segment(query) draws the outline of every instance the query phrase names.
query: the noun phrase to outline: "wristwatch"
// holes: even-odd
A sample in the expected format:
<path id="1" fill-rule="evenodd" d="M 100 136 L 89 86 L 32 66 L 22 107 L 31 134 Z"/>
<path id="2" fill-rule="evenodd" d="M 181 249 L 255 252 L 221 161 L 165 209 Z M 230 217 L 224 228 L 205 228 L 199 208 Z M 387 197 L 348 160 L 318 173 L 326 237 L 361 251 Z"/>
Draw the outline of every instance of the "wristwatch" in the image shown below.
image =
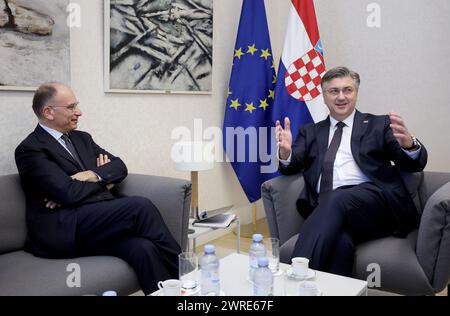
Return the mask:
<path id="1" fill-rule="evenodd" d="M 418 149 L 419 145 L 419 143 L 416 137 L 412 136 L 411 135 L 412 142 L 412 146 L 408 148 L 404 148 L 404 149 L 409 151 Z"/>

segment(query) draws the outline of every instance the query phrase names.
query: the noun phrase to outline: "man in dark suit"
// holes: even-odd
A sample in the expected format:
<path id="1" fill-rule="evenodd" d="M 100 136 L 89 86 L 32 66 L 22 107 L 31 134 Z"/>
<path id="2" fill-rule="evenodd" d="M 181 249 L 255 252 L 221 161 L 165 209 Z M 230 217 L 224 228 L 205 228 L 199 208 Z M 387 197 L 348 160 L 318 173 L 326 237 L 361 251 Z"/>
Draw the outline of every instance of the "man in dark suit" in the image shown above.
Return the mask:
<path id="1" fill-rule="evenodd" d="M 330 112 L 330 116 L 323 121 L 301 127 L 293 146 L 289 118 L 285 118 L 284 130 L 278 120 L 276 124 L 280 163 L 280 172 L 284 174 L 295 174 L 303 171 L 305 186 L 297 201 L 297 209 L 305 220 L 303 224 L 292 257 L 308 257 L 312 268 L 343 275 L 351 275 L 354 261 L 354 245 L 360 242 L 378 238 L 395 233 L 403 236 L 419 224 L 419 214 L 400 177 L 399 170 L 410 172 L 423 171 L 427 161 L 427 150 L 410 134 L 402 118 L 394 112 L 383 116 L 361 113 L 355 109 L 360 81 L 358 74 L 344 67 L 338 67 L 328 71 L 321 80 L 324 100 Z"/>
<path id="2" fill-rule="evenodd" d="M 33 97 L 33 109 L 39 120 L 37 127 L 16 149 L 15 154 L 16 162 L 26 197 L 27 219 L 27 250 L 38 256 L 52 258 L 67 258 L 86 255 L 111 255 L 119 257 L 128 262 L 136 272 L 144 293 L 148 294 L 156 290 L 158 281 L 178 277 L 178 254 L 182 251 L 168 230 L 158 210 L 149 200 L 142 197 L 120 197 L 114 193 L 114 185 L 122 181 L 127 175 L 127 168 L 121 159 L 114 156 L 96 144 L 88 133 L 75 130 L 82 114 L 78 106 L 78 102 L 72 90 L 67 86 L 55 83 L 41 85 Z"/>

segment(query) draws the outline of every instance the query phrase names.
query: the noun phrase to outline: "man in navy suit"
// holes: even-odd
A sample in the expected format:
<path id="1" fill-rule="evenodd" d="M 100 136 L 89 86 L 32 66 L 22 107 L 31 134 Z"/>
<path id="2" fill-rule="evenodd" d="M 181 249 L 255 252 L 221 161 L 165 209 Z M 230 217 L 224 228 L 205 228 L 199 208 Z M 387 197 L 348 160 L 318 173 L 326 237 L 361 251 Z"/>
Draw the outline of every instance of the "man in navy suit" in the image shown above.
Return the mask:
<path id="1" fill-rule="evenodd" d="M 128 262 L 135 270 L 144 293 L 148 294 L 156 290 L 158 281 L 178 277 L 178 255 L 181 251 L 179 246 L 168 230 L 158 210 L 149 200 L 142 197 L 124 197 L 114 193 L 114 185 L 121 182 L 127 175 L 127 169 L 123 161 L 100 147 L 95 143 L 90 134 L 75 130 L 82 113 L 78 106 L 78 102 L 72 90 L 63 84 L 49 83 L 38 88 L 33 99 L 33 109 L 39 120 L 37 127 L 16 149 L 15 154 L 16 162 L 26 197 L 27 239 L 26 246 L 29 251 L 38 256 L 52 258 L 67 258 L 86 255 L 111 255 L 119 257 Z"/>
<path id="2" fill-rule="evenodd" d="M 427 160 L 427 153 L 425 148 L 408 130 L 403 119 L 396 113 L 380 116 L 361 113 L 355 109 L 360 81 L 358 74 L 344 67 L 338 67 L 328 71 L 321 80 L 324 100 L 330 112 L 330 116 L 323 121 L 301 127 L 293 145 L 289 118 L 285 118 L 283 128 L 278 120 L 276 124 L 280 163 L 280 172 L 287 175 L 303 172 L 305 186 L 297 201 L 297 209 L 305 220 L 293 252 L 292 257 L 308 257 L 312 268 L 348 276 L 352 273 L 354 257 L 354 244 L 392 234 L 404 236 L 419 224 L 419 214 L 400 176 L 399 171 L 416 172 L 424 170 Z"/>

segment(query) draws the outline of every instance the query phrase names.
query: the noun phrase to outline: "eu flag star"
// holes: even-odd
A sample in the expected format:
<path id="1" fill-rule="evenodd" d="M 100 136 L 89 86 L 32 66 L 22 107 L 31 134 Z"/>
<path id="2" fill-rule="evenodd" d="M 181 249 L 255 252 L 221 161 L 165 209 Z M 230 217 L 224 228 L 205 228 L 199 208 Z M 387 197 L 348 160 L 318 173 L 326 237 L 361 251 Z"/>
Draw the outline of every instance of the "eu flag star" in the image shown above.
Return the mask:
<path id="1" fill-rule="evenodd" d="M 247 103 L 246 102 L 246 107 L 245 111 L 248 112 L 250 112 L 252 114 L 255 109 L 256 111 L 256 109 L 253 104 L 253 102 L 249 104 Z"/>
<path id="2" fill-rule="evenodd" d="M 259 108 L 263 108 L 264 112 L 266 109 L 269 105 L 267 102 L 267 99 L 263 100 L 260 100 L 260 104 Z"/>
<path id="3" fill-rule="evenodd" d="M 266 61 L 268 58 L 268 57 L 273 56 L 269 53 L 269 49 L 264 49 L 266 50 L 262 50 L 261 49 L 262 53 L 260 57 L 265 58 Z"/>
<path id="4" fill-rule="evenodd" d="M 239 60 L 243 54 L 244 55 L 243 51 L 242 53 L 242 48 L 237 49 L 239 50 L 235 50 L 235 57 L 238 57 Z"/>
<path id="5" fill-rule="evenodd" d="M 231 100 L 232 104 L 231 102 L 230 108 L 235 108 L 233 109 L 238 110 L 238 108 L 242 105 L 240 104 L 238 99 L 235 100 Z"/>
<path id="6" fill-rule="evenodd" d="M 249 53 L 253 56 L 256 51 L 257 53 L 258 49 L 257 50 L 254 43 L 252 46 L 248 46 L 247 54 L 248 53 Z"/>

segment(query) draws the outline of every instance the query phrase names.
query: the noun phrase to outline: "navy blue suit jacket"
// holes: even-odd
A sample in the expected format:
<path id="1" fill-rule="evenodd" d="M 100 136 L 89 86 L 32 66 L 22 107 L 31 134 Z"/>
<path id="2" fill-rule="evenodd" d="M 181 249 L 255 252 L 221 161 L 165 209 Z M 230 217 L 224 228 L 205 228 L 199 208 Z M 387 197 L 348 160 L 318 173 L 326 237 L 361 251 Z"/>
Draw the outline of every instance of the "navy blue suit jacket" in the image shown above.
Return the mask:
<path id="1" fill-rule="evenodd" d="M 82 171 L 77 163 L 62 145 L 39 125 L 16 149 L 15 154 L 16 162 L 26 199 L 27 237 L 26 249 L 35 254 L 44 257 L 62 257 L 75 255 L 76 251 L 75 235 L 77 219 L 76 212 L 82 205 L 114 199 L 114 195 L 107 189 L 106 185 L 112 183 L 120 183 L 127 175 L 127 168 L 121 159 L 112 155 L 97 145 L 89 134 L 81 131 L 73 131 L 69 133 L 72 142 L 77 151 L 82 162 L 87 170 L 92 170 L 104 180 L 97 183 L 73 180 L 70 176 Z M 100 154 L 107 154 L 111 162 L 97 168 L 96 159 Z M 54 210 L 47 208 L 44 198 L 62 205 Z M 99 207 L 103 206 L 99 202 Z"/>
<path id="2" fill-rule="evenodd" d="M 382 189 L 398 225 L 399 231 L 405 233 L 417 227 L 420 219 L 419 214 L 400 176 L 399 171 L 416 172 L 421 171 L 425 168 L 427 161 L 427 152 L 423 144 L 417 160 L 412 159 L 404 152 L 396 139 L 390 126 L 390 120 L 388 115 L 379 116 L 362 113 L 356 110 L 351 138 L 351 150 L 356 163 L 365 175 L 375 184 Z M 302 126 L 292 147 L 291 163 L 287 166 L 280 165 L 280 172 L 287 175 L 303 172 L 305 186 L 297 201 L 297 208 L 303 218 L 307 218 L 317 205 L 318 197 L 316 190 L 324 158 L 328 145 L 330 125 L 330 120 L 328 118 L 318 123 Z"/>

